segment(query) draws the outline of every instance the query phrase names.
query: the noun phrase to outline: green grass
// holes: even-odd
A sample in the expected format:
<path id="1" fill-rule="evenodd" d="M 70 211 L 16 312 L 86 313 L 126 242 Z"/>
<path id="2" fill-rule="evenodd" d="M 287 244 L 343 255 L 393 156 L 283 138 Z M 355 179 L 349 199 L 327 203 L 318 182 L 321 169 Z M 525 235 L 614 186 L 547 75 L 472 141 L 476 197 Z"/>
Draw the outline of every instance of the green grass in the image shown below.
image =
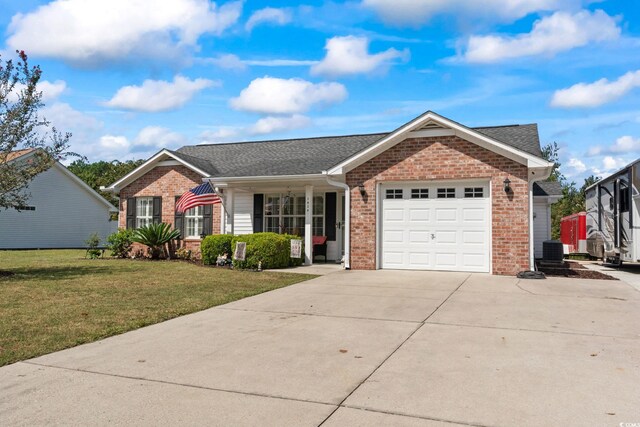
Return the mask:
<path id="1" fill-rule="evenodd" d="M 43 250 L 39 251 L 0 251 L 0 271 L 14 273 L 10 275 L 0 274 L 0 366 L 118 334 L 148 325 L 310 279 L 312 275 L 272 272 L 258 273 L 197 266 L 186 262 L 104 259 L 94 260 L 84 259 L 84 250 Z"/>

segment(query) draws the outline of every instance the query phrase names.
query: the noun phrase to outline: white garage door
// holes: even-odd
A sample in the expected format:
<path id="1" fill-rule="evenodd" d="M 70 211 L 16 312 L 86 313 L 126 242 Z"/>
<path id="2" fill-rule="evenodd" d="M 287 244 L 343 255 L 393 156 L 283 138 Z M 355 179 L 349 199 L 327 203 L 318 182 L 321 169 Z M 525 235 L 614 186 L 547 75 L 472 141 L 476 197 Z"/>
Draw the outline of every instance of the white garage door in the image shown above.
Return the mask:
<path id="1" fill-rule="evenodd" d="M 381 267 L 391 269 L 442 270 L 457 271 L 490 272 L 490 198 L 488 182 L 470 183 L 450 183 L 442 182 L 423 184 L 416 183 L 386 184 L 381 187 L 382 209 Z"/>

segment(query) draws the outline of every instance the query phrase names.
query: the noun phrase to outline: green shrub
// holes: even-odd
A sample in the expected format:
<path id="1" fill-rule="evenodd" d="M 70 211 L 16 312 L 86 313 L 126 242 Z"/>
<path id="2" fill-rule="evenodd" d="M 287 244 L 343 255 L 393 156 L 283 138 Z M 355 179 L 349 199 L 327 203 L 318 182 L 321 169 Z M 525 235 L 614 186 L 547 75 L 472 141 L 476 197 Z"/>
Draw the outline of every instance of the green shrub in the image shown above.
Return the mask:
<path id="1" fill-rule="evenodd" d="M 237 242 L 246 242 L 246 256 L 245 261 L 239 261 L 234 259 L 233 264 L 235 268 L 244 269 L 257 269 L 260 262 L 263 269 L 271 269 L 284 268 L 295 265 L 301 265 L 304 259 L 294 259 L 290 258 L 290 243 L 291 239 L 299 239 L 299 236 L 285 235 L 267 232 L 238 236 L 234 236 L 232 242 L 232 249 L 235 249 Z M 304 247 L 302 252 L 304 255 Z"/>
<path id="2" fill-rule="evenodd" d="M 134 230 L 132 240 L 135 242 L 140 243 L 148 247 L 148 252 L 151 259 L 159 259 L 165 250 L 165 245 L 174 240 L 180 236 L 180 231 L 175 229 L 171 230 L 171 225 L 166 223 L 159 223 L 157 224 L 152 224 Z"/>
<path id="3" fill-rule="evenodd" d="M 89 237 L 85 242 L 87 246 L 87 255 L 92 259 L 96 259 L 100 257 L 102 251 L 98 248 L 100 244 L 100 236 L 96 233 L 92 233 Z"/>
<path id="4" fill-rule="evenodd" d="M 205 237 L 201 243 L 201 251 L 203 263 L 206 265 L 215 265 L 218 257 L 227 253 L 230 258 L 233 253 L 232 248 L 232 240 L 234 236 L 230 234 L 222 234 L 220 235 L 210 235 Z"/>
<path id="5" fill-rule="evenodd" d="M 117 232 L 113 233 L 107 237 L 107 245 L 111 252 L 111 256 L 119 258 L 127 258 L 129 255 L 132 248 L 133 240 L 133 230 L 123 229 L 119 229 Z"/>

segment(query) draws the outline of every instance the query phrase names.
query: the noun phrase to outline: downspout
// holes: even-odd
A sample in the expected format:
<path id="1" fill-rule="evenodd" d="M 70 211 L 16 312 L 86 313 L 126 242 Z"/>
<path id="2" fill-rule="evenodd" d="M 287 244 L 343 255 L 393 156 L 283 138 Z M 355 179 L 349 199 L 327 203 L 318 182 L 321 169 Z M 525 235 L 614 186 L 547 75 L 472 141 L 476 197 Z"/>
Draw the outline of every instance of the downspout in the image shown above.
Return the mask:
<path id="1" fill-rule="evenodd" d="M 327 174 L 326 179 L 327 183 L 333 186 L 338 187 L 344 190 L 345 194 L 345 215 L 344 222 L 345 220 L 344 247 L 345 247 L 344 254 L 344 265 L 346 270 L 350 270 L 350 190 L 349 186 L 345 183 L 344 183 L 331 179 Z"/>

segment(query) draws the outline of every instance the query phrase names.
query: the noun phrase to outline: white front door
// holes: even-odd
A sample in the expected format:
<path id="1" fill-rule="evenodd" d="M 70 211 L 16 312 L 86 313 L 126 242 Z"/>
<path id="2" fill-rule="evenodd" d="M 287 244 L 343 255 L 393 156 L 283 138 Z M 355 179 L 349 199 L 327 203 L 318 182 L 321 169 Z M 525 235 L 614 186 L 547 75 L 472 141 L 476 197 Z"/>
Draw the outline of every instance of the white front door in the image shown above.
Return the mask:
<path id="1" fill-rule="evenodd" d="M 468 182 L 462 183 L 440 182 L 421 183 L 413 182 L 404 182 L 395 184 L 383 184 L 380 194 L 382 199 L 381 210 L 381 267 L 389 269 L 443 270 L 453 271 L 490 272 L 490 194 L 488 182 Z"/>

